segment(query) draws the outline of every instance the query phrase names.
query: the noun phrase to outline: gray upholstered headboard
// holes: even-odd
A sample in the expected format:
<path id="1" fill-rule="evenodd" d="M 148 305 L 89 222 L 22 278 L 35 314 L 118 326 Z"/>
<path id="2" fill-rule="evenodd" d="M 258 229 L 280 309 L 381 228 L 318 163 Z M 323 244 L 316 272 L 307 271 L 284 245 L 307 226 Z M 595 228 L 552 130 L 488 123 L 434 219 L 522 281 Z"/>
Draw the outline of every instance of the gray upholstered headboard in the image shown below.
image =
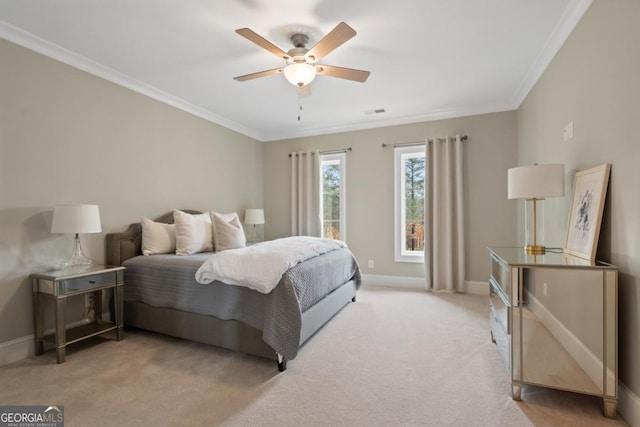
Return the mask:
<path id="1" fill-rule="evenodd" d="M 109 233 L 105 235 L 106 249 L 106 264 L 113 266 L 120 266 L 125 260 L 142 254 L 141 248 L 142 228 L 141 223 L 132 223 L 124 232 L 116 233 Z M 174 223 L 173 211 L 158 217 L 153 221 L 171 224 Z M 200 211 L 193 210 L 181 209 L 181 211 L 192 214 L 200 214 Z"/>

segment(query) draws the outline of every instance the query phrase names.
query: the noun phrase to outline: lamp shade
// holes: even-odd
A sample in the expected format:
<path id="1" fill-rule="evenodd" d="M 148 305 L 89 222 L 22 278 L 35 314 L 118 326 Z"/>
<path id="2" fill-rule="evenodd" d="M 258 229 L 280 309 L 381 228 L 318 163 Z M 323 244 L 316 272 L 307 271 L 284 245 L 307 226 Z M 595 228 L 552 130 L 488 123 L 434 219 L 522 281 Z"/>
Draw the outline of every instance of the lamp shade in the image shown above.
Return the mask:
<path id="1" fill-rule="evenodd" d="M 511 168 L 508 171 L 508 199 L 540 199 L 564 196 L 564 165 L 560 164 L 549 164 L 545 165 L 534 165 Z"/>
<path id="2" fill-rule="evenodd" d="M 247 209 L 245 212 L 244 224 L 253 225 L 265 224 L 264 212 L 263 209 Z"/>
<path id="3" fill-rule="evenodd" d="M 99 209 L 98 205 L 57 205 L 54 209 L 51 231 L 53 233 L 96 233 L 101 232 Z"/>
<path id="4" fill-rule="evenodd" d="M 285 77 L 288 81 L 294 85 L 301 87 L 307 85 L 315 78 L 316 74 L 316 69 L 312 65 L 302 62 L 296 62 L 288 65 L 284 68 L 284 73 Z"/>

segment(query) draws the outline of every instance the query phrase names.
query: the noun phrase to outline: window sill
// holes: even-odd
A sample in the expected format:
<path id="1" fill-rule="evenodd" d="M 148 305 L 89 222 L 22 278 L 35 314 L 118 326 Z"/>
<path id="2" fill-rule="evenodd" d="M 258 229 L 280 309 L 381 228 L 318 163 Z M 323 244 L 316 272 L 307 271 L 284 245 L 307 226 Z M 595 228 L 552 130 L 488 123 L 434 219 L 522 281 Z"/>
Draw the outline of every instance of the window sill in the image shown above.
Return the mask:
<path id="1" fill-rule="evenodd" d="M 395 262 L 410 263 L 419 263 L 424 264 L 424 257 L 423 253 L 418 255 L 396 255 L 395 258 Z"/>

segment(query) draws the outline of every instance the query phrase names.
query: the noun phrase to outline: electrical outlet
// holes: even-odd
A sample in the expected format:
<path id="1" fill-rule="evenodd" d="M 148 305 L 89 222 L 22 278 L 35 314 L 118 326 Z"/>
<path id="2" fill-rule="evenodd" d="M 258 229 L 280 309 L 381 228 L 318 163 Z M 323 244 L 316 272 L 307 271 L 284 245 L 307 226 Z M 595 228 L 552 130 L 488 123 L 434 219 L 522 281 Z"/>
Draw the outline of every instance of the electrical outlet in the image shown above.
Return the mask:
<path id="1" fill-rule="evenodd" d="M 368 268 L 373 269 L 374 267 L 374 260 L 368 260 Z"/>
<path id="2" fill-rule="evenodd" d="M 545 296 L 545 298 L 548 294 L 548 286 L 546 282 L 544 282 L 543 285 L 543 296 Z"/>
<path id="3" fill-rule="evenodd" d="M 573 136 L 573 122 L 571 121 L 566 125 L 564 126 L 563 131 L 563 137 L 564 141 L 569 141 Z"/>

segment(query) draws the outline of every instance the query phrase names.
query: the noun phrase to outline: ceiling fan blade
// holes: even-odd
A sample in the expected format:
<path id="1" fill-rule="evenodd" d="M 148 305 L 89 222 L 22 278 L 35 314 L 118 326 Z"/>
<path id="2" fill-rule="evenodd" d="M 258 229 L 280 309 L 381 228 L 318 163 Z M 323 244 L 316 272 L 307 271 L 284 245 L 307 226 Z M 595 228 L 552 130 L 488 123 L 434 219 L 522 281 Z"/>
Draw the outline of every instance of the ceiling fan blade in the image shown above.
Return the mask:
<path id="1" fill-rule="evenodd" d="M 291 58 L 287 53 L 252 30 L 247 28 L 236 29 L 236 33 L 242 36 L 275 55 L 282 59 L 287 60 Z"/>
<path id="2" fill-rule="evenodd" d="M 271 75 L 281 73 L 283 72 L 283 68 L 275 68 L 277 69 L 272 69 L 258 72 L 240 76 L 234 77 L 234 80 L 239 81 L 245 81 L 254 79 Z"/>
<path id="3" fill-rule="evenodd" d="M 335 28 L 324 37 L 312 48 L 306 54 L 307 57 L 314 57 L 313 61 L 317 61 L 356 35 L 356 31 L 344 22 L 340 22 Z"/>
<path id="4" fill-rule="evenodd" d="M 318 65 L 316 68 L 318 75 L 322 75 L 327 76 L 340 78 L 350 80 L 361 82 L 365 82 L 370 75 L 369 71 L 360 70 L 327 65 Z"/>
<path id="5" fill-rule="evenodd" d="M 298 96 L 299 98 L 303 98 L 311 96 L 311 89 L 309 84 L 297 88 L 298 92 Z"/>

